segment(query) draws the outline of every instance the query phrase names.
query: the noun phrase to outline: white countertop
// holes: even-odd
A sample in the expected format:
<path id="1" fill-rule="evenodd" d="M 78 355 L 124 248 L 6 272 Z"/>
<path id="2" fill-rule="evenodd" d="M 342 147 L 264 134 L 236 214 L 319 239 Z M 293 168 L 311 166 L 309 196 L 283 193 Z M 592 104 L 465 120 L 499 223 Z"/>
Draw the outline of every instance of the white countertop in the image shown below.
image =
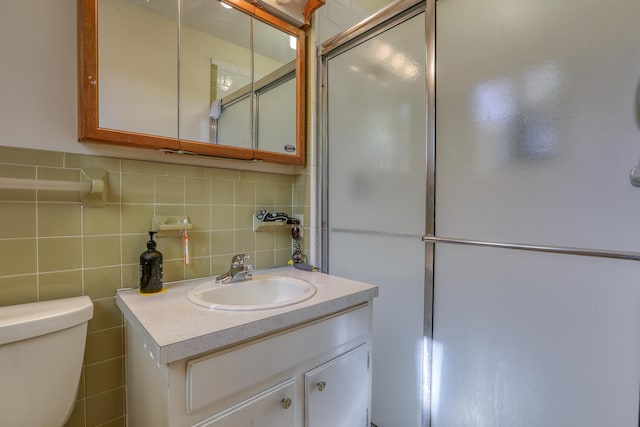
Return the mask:
<path id="1" fill-rule="evenodd" d="M 295 277 L 312 283 L 318 290 L 312 298 L 297 304 L 274 309 L 250 311 L 223 311 L 200 307 L 187 300 L 187 292 L 204 282 L 214 280 L 210 277 L 166 284 L 163 293 L 141 295 L 137 288 L 118 290 L 116 297 L 117 305 L 132 326 L 141 328 L 146 332 L 148 349 L 159 363 L 166 364 L 261 336 L 335 313 L 371 300 L 378 295 L 378 287 L 368 284 L 321 273 L 304 271 L 289 267 L 258 271 L 265 274 Z"/>

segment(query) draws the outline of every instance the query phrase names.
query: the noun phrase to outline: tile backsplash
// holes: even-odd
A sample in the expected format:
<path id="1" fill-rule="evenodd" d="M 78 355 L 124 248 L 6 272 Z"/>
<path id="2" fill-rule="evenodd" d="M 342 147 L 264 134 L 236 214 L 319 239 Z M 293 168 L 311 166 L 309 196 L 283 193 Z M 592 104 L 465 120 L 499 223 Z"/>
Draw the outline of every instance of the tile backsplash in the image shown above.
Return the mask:
<path id="1" fill-rule="evenodd" d="M 190 265 L 184 263 L 182 240 L 178 232 L 158 234 L 158 248 L 164 255 L 165 282 L 217 275 L 227 270 L 232 254 L 243 252 L 251 254 L 250 262 L 256 269 L 285 265 L 291 256 L 291 241 L 289 232 L 252 232 L 252 216 L 259 209 L 309 215 L 307 175 L 292 176 L 230 170 L 6 147 L 0 147 L 0 178 L 20 178 L 79 182 L 81 168 L 98 168 L 108 171 L 107 208 L 83 207 L 79 191 L 27 190 L 0 189 L 0 306 L 82 295 L 90 296 L 94 304 L 94 317 L 89 324 L 83 372 L 80 383 L 77 403 L 67 426 L 125 426 L 124 332 L 123 319 L 115 303 L 115 289 L 138 286 L 139 254 L 145 250 L 153 215 L 187 215 L 194 227 L 189 231 Z"/>

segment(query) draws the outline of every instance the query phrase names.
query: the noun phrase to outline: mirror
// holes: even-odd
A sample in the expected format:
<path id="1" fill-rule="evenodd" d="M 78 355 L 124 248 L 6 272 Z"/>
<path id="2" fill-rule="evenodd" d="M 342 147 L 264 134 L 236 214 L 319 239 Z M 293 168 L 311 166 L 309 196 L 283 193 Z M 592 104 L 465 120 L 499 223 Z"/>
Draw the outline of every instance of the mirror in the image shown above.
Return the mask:
<path id="1" fill-rule="evenodd" d="M 256 22 L 254 29 L 255 40 L 254 47 L 256 61 L 254 87 L 256 111 L 255 123 L 257 147 L 262 150 L 280 153 L 295 153 L 296 148 L 295 143 L 296 135 L 293 117 L 295 117 L 295 95 L 296 87 L 295 64 L 295 54 L 297 47 L 297 39 L 261 22 Z"/>
<path id="2" fill-rule="evenodd" d="M 178 49 L 178 42 L 175 36 L 175 29 L 177 25 L 177 9 L 171 0 L 154 0 L 153 4 L 156 11 L 143 8 L 147 1 L 100 0 L 98 17 L 99 65 L 98 73 L 100 77 L 99 126 L 104 128 L 128 130 L 133 132 L 178 138 L 178 125 L 176 105 L 178 86 L 176 60 Z"/>
<path id="3" fill-rule="evenodd" d="M 254 148 L 251 129 L 252 125 L 252 89 L 254 56 L 252 50 L 252 17 L 215 0 L 183 0 L 180 16 L 180 138 L 188 141 L 225 145 L 244 148 Z M 233 105 L 222 107 L 221 99 L 234 93 L 238 94 Z"/>
<path id="4" fill-rule="evenodd" d="M 80 0 L 79 5 L 79 46 L 80 68 L 79 92 L 80 139 L 182 151 L 207 155 L 295 164 L 304 164 L 304 32 L 242 0 L 226 0 L 233 8 L 216 0 Z"/>

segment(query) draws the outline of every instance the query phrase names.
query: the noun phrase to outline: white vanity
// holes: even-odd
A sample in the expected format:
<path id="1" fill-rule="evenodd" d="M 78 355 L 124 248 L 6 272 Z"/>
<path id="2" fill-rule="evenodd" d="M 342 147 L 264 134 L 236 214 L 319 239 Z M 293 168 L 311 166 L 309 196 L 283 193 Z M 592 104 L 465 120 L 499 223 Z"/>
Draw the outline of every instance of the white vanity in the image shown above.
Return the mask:
<path id="1" fill-rule="evenodd" d="M 117 304 L 125 315 L 127 328 L 127 411 L 129 427 L 165 426 L 256 427 L 341 427 L 368 426 L 370 422 L 372 299 L 378 295 L 378 287 L 321 273 L 303 271 L 288 267 L 264 271 L 260 274 L 291 277 L 309 282 L 315 286 L 316 292 L 312 297 L 296 304 L 267 310 L 232 311 L 204 308 L 191 302 L 186 295 L 212 278 L 170 283 L 161 294 L 141 295 L 136 288 L 118 291 Z"/>

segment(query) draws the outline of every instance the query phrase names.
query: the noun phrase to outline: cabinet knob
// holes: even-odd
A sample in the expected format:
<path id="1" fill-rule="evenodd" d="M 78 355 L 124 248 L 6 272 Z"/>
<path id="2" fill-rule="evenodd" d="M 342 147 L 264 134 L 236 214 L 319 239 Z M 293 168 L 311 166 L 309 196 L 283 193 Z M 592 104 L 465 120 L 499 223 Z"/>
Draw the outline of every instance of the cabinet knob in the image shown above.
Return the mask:
<path id="1" fill-rule="evenodd" d="M 325 381 L 321 381 L 317 383 L 317 387 L 320 392 L 321 392 L 325 389 L 326 385 Z"/>
<path id="2" fill-rule="evenodd" d="M 281 404 L 284 409 L 287 409 L 291 407 L 292 401 L 290 398 L 284 398 L 283 400 L 282 398 Z"/>

